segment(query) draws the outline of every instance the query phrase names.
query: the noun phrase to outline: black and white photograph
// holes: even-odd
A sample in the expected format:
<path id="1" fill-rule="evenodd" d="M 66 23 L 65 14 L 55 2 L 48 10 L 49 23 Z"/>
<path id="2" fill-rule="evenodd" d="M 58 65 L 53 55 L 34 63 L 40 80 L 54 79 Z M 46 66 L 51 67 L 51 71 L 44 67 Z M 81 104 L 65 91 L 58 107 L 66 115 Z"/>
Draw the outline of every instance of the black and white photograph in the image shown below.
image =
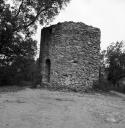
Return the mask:
<path id="1" fill-rule="evenodd" d="M 125 128 L 125 0 L 0 0 L 0 128 Z"/>

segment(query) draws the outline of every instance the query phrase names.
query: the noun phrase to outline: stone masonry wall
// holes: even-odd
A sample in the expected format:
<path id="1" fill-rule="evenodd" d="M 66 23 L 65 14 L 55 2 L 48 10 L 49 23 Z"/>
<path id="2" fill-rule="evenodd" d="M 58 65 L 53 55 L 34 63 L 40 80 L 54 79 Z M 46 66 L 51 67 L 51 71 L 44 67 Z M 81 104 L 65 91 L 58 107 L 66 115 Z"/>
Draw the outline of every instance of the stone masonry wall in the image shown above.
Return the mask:
<path id="1" fill-rule="evenodd" d="M 45 83 L 50 83 L 50 86 L 55 86 L 63 88 L 68 88 L 76 90 L 84 90 L 92 87 L 94 82 L 98 80 L 99 76 L 99 61 L 100 41 L 100 30 L 91 26 L 88 26 L 83 23 L 65 22 L 63 23 L 59 23 L 56 25 L 51 26 L 47 28 L 42 29 L 41 36 L 40 60 L 41 66 L 41 70 L 42 82 Z"/>

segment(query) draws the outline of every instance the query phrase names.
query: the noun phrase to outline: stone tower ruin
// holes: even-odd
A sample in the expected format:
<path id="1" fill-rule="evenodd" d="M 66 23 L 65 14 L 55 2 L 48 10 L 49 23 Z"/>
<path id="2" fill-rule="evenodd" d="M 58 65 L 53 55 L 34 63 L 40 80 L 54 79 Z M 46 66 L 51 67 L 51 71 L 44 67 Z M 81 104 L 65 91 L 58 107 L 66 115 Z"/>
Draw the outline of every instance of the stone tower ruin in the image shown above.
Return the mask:
<path id="1" fill-rule="evenodd" d="M 92 27 L 80 22 L 76 23 L 72 22 L 66 22 L 62 23 L 59 23 L 42 29 L 41 32 L 40 56 L 41 77 L 41 82 L 44 83 L 49 83 L 49 86 L 54 87 L 66 88 L 78 90 L 84 90 L 92 87 L 94 82 L 98 80 L 99 76 L 99 61 L 100 41 L 100 30 L 97 28 Z"/>

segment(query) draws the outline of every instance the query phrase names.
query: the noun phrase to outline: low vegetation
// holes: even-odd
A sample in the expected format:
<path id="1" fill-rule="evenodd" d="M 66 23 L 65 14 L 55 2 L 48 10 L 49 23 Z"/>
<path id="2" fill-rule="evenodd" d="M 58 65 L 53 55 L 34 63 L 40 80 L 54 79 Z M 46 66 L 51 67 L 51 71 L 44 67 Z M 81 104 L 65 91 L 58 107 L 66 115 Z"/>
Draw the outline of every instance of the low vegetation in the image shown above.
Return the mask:
<path id="1" fill-rule="evenodd" d="M 113 43 L 107 47 L 107 49 L 101 52 L 100 60 L 101 60 L 100 77 L 100 83 L 99 87 L 104 89 L 108 88 L 109 89 L 113 89 L 118 90 L 124 92 L 125 90 L 125 86 L 123 77 L 124 79 L 125 75 L 125 57 L 124 42 L 122 41 L 120 42 Z"/>

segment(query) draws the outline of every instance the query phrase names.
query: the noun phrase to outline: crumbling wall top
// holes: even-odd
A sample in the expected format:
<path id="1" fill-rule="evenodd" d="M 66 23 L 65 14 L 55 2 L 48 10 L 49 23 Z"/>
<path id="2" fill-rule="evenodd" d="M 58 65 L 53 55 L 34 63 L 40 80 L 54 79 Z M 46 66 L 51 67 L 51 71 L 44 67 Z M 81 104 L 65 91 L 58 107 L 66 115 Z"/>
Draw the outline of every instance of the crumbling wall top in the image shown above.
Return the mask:
<path id="1" fill-rule="evenodd" d="M 95 32 L 100 33 L 101 33 L 99 28 L 93 27 L 94 26 L 89 26 L 81 22 L 65 21 L 67 22 L 59 22 L 58 24 L 52 25 L 48 27 L 44 27 L 43 30 L 46 31 L 44 30 L 49 30 L 50 32 L 54 32 L 60 30 L 74 30 L 85 31 L 93 33 L 97 33 Z"/>

